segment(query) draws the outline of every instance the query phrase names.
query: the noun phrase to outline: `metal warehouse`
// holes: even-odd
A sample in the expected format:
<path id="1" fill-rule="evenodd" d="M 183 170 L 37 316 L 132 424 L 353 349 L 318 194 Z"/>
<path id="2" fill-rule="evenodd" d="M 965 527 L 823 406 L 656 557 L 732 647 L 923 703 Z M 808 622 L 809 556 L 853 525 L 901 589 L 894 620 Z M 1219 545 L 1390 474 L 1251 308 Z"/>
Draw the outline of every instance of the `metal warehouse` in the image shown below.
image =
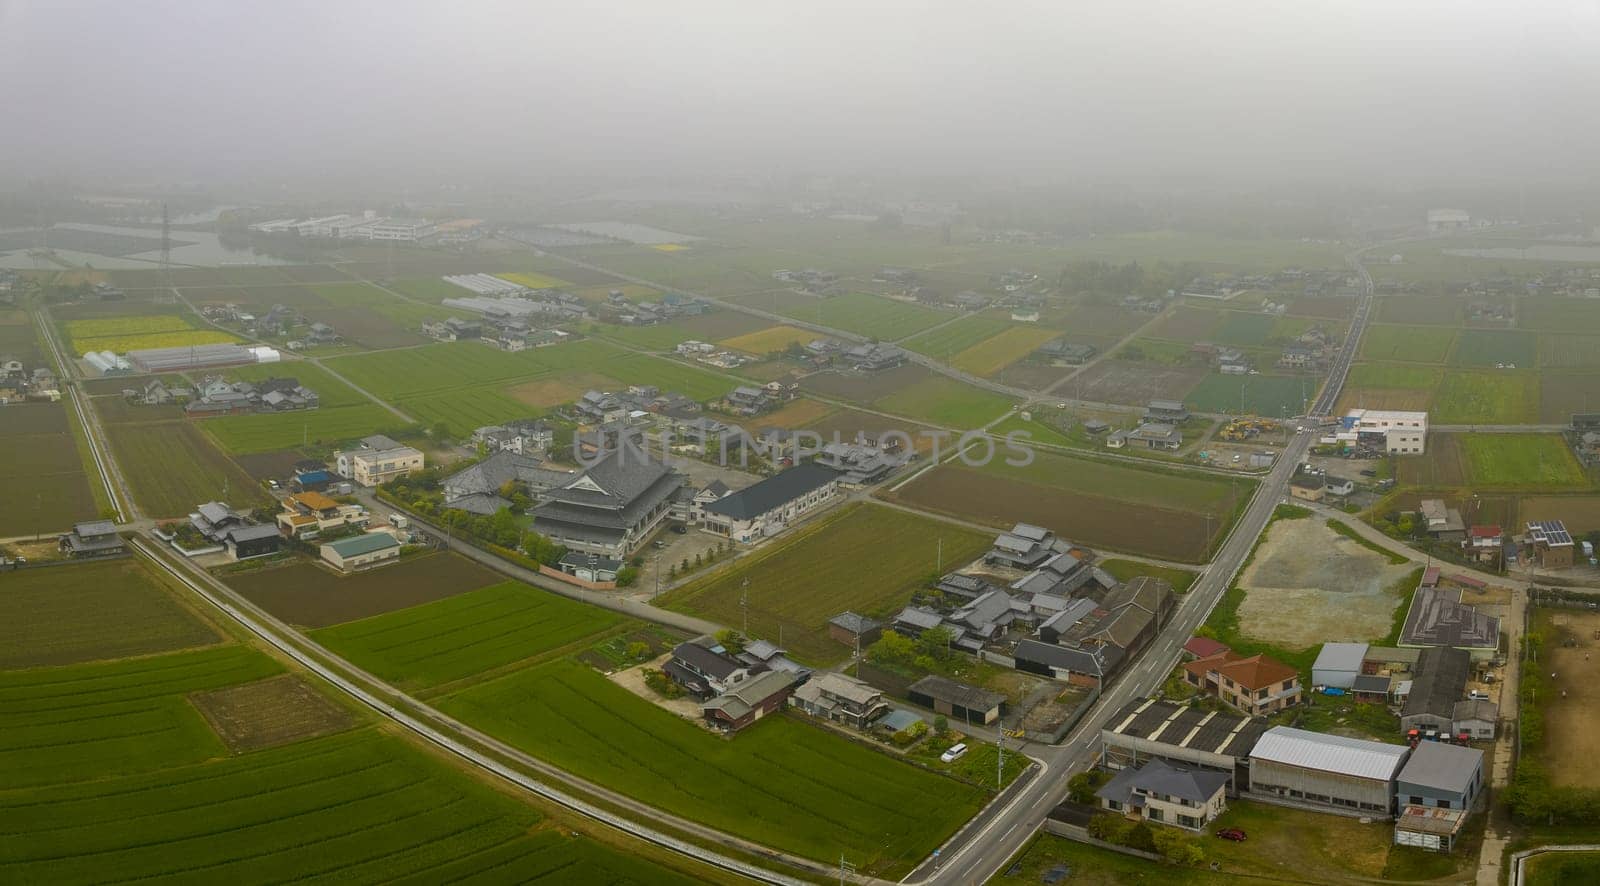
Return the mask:
<path id="1" fill-rule="evenodd" d="M 1215 711 L 1150 699 L 1136 699 L 1126 705 L 1110 718 L 1102 730 L 1102 766 L 1114 770 L 1140 765 L 1152 758 L 1221 772 L 1229 776 L 1228 792 L 1231 797 L 1249 789 L 1250 776 L 1245 763 L 1254 745 L 1266 729 L 1265 721 L 1229 711 Z"/>
<path id="2" fill-rule="evenodd" d="M 1250 793 L 1266 798 L 1281 799 L 1348 813 L 1388 816 L 1392 815 L 1396 776 L 1411 749 L 1406 746 L 1325 734 L 1279 726 L 1266 731 L 1250 754 Z"/>
<path id="3" fill-rule="evenodd" d="M 140 372 L 155 373 L 254 363 L 258 358 L 250 349 L 234 344 L 212 344 L 206 345 L 138 350 L 129 351 L 126 356 L 131 365 Z"/>

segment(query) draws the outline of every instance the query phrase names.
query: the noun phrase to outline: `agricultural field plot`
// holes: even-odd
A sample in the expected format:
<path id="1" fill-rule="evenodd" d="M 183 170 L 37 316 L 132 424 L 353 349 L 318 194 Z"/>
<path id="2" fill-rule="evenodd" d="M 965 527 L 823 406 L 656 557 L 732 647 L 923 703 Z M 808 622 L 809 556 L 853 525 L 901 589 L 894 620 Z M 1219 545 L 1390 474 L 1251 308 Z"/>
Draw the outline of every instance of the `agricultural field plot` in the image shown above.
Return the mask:
<path id="1" fill-rule="evenodd" d="M 314 363 L 300 360 L 263 364 L 252 364 L 224 369 L 219 373 L 227 379 L 257 382 L 272 378 L 292 377 L 317 393 L 322 409 L 369 404 L 370 400 Z"/>
<path id="2" fill-rule="evenodd" d="M 11 788 L 53 783 L 65 780 L 81 781 L 201 761 L 225 754 L 225 748 L 186 699 L 186 694 L 260 679 L 281 672 L 279 663 L 247 647 L 233 645 L 141 658 L 0 673 L 0 782 Z"/>
<path id="3" fill-rule="evenodd" d="M 1600 881 L 1600 852 L 1588 851 L 1564 851 L 1540 854 L 1528 858 L 1526 865 L 1526 878 L 1523 882 L 1530 886 L 1570 886 Z"/>
<path id="4" fill-rule="evenodd" d="M 1154 314 L 1127 310 L 1121 306 L 1086 303 L 1071 309 L 1059 320 L 1047 324 L 1071 334 L 1088 333 L 1104 337 L 1111 341 L 1125 337 L 1154 319 Z"/>
<path id="5" fill-rule="evenodd" d="M 271 270 L 294 282 L 308 284 L 342 282 L 346 282 L 351 278 L 334 266 L 320 265 L 294 265 L 272 266 Z"/>
<path id="6" fill-rule="evenodd" d="M 825 861 L 846 852 L 862 872 L 899 878 L 927 855 L 986 802 L 989 792 L 911 766 L 882 753 L 785 716 L 771 716 L 731 741 L 723 740 L 617 685 L 575 660 L 559 660 L 469 688 L 439 702 L 444 711 L 566 770 L 666 810 L 774 848 Z"/>
<path id="7" fill-rule="evenodd" d="M 751 636 L 777 638 L 781 630 L 785 646 L 800 660 L 827 665 L 843 659 L 849 651 L 828 636 L 827 620 L 847 609 L 876 616 L 889 615 L 905 606 L 916 588 L 939 569 L 938 546 L 942 539 L 944 569 L 955 568 L 977 557 L 992 541 L 990 535 L 879 505 L 864 504 L 851 507 L 805 527 L 706 578 L 671 592 L 664 598 L 666 607 L 728 624 L 742 624 L 741 596 L 746 596 Z"/>
<path id="8" fill-rule="evenodd" d="M 837 407 L 804 397 L 800 397 L 790 401 L 777 410 L 762 416 L 760 420 L 763 426 L 770 426 L 782 428 L 799 428 L 806 427 L 822 420 L 834 412 Z"/>
<path id="9" fill-rule="evenodd" d="M 1522 329 L 1554 333 L 1600 333 L 1600 302 L 1592 300 L 1553 297 L 1549 298 L 1526 298 L 1518 301 L 1518 327 Z"/>
<path id="10" fill-rule="evenodd" d="M 32 367 L 37 363 L 41 355 L 36 337 L 36 330 L 29 316 L 21 311 L 0 310 L 0 351 L 13 356 L 24 362 L 25 366 Z"/>
<path id="11" fill-rule="evenodd" d="M 295 449 L 286 449 L 236 456 L 232 459 L 250 476 L 258 480 L 272 479 L 285 480 L 293 475 L 295 465 L 307 456 Z"/>
<path id="12" fill-rule="evenodd" d="M 1189 570 L 1155 565 L 1139 561 L 1112 558 L 1098 561 L 1095 565 L 1120 581 L 1126 582 L 1138 577 L 1147 576 L 1168 582 L 1176 593 L 1183 594 L 1198 577 L 1197 573 Z"/>
<path id="13" fill-rule="evenodd" d="M 940 466 L 891 494 L 897 501 L 1004 529 L 1019 521 L 1044 525 L 1081 544 L 1183 562 L 1203 562 L 1232 521 L 1233 508 L 1226 497 L 1229 488 L 1222 486 L 1224 499 L 1199 510 L 1179 503 L 1151 504 L 1054 485 L 1048 495 L 1041 495 L 1037 481 L 951 464 Z M 1147 474 L 1143 486 L 1116 488 L 1114 496 L 1142 490 L 1158 492 L 1165 477 Z M 1081 478 L 1092 479 L 1101 471 L 1113 476 L 1118 472 L 1106 470 L 1117 466 L 1086 462 Z"/>
<path id="14" fill-rule="evenodd" d="M 829 371 L 812 374 L 801 379 L 801 389 L 826 397 L 848 400 L 864 404 L 868 404 L 925 380 L 936 377 L 933 372 L 921 366 L 908 364 L 896 368 L 872 373 L 861 373 L 846 371 Z"/>
<path id="15" fill-rule="evenodd" d="M 931 450 L 936 436 L 943 433 L 943 448 L 947 453 L 954 443 L 949 432 L 914 422 L 898 420 L 875 413 L 846 408 L 831 408 L 827 413 L 798 426 L 821 436 L 824 442 L 854 442 L 859 436 L 871 440 L 887 439 L 885 435 L 898 432 L 910 438 L 912 447 L 917 451 L 925 454 Z M 760 426 L 782 426 L 773 421 L 771 417 L 765 417 Z"/>
<path id="16" fill-rule="evenodd" d="M 1175 366 L 1149 362 L 1106 359 L 1081 372 L 1056 391 L 1063 396 L 1094 403 L 1109 403 L 1143 406 L 1153 399 L 1183 400 L 1210 372 L 1203 366 Z"/>
<path id="17" fill-rule="evenodd" d="M 768 328 L 723 339 L 719 342 L 722 346 L 752 354 L 759 355 L 783 351 L 793 345 L 802 345 L 819 337 L 815 332 L 786 325 L 776 325 Z"/>
<path id="18" fill-rule="evenodd" d="M 1532 495 L 1522 496 L 1518 499 L 1515 513 L 1508 516 L 1503 525 L 1523 526 L 1530 520 L 1561 520 L 1575 537 L 1580 537 L 1590 532 L 1600 529 L 1600 495 L 1589 494 L 1583 495 Z"/>
<path id="19" fill-rule="evenodd" d="M 329 878 L 355 882 L 394 882 L 412 878 L 437 882 L 478 880 L 560 884 L 579 871 L 594 882 L 687 886 L 694 879 L 594 840 L 566 834 L 563 828 L 540 827 L 540 812 L 451 769 L 400 740 L 366 729 L 200 764 L 77 785 L 50 786 L 10 793 L 0 799 L 0 815 L 16 823 L 14 849 L 0 856 L 0 877 L 19 882 L 90 882 L 113 870 L 126 879 L 174 880 L 198 876 L 210 882 L 285 881 Z"/>
<path id="20" fill-rule="evenodd" d="M 8 506 L 0 509 L 0 537 L 66 530 L 75 522 L 93 518 L 97 513 L 96 499 L 77 445 L 62 445 L 72 438 L 72 426 L 63 403 L 40 403 L 0 406 L 0 487 Z"/>
<path id="21" fill-rule="evenodd" d="M 1053 366 L 1041 359 L 1025 359 L 1013 363 L 991 376 L 994 381 L 1013 386 L 1033 390 L 1043 390 L 1062 379 L 1069 373 L 1074 371 L 1074 367 Z"/>
<path id="22" fill-rule="evenodd" d="M 222 638 L 213 626 L 180 603 L 140 558 L 119 559 L 23 571 L 7 576 L 0 598 L 0 670 L 66 665 L 166 652 L 220 642 Z"/>
<path id="23" fill-rule="evenodd" d="M 1454 371 L 1447 373 L 1435 396 L 1432 420 L 1438 424 L 1535 424 L 1540 414 L 1539 375 L 1533 372 L 1519 370 L 1482 372 Z"/>
<path id="24" fill-rule="evenodd" d="M 1211 340 L 1224 320 L 1223 315 L 1218 311 L 1186 305 L 1180 305 L 1146 328 L 1142 334 L 1150 338 L 1189 343 Z"/>
<path id="25" fill-rule="evenodd" d="M 312 638 L 367 670 L 406 689 L 437 686 L 518 662 L 571 644 L 582 643 L 622 622 L 622 616 L 517 582 L 508 581 L 463 594 L 311 632 Z"/>
<path id="26" fill-rule="evenodd" d="M 614 285 L 598 285 L 573 290 L 573 294 L 590 303 L 604 302 L 612 292 L 621 292 L 628 300 L 636 302 L 646 302 L 659 301 L 666 293 L 651 287 L 629 283 L 618 283 Z"/>
<path id="27" fill-rule="evenodd" d="M 1364 360 L 1438 364 L 1446 362 L 1457 334 L 1457 330 L 1438 327 L 1373 325 L 1367 328 L 1360 343 L 1360 358 Z"/>
<path id="28" fill-rule="evenodd" d="M 257 306 L 263 310 L 279 304 L 301 310 L 332 307 L 329 303 L 315 292 L 309 285 L 275 285 L 273 286 L 254 286 L 236 290 L 234 295 L 223 300 L 231 302 L 241 302 Z"/>
<path id="29" fill-rule="evenodd" d="M 1016 362 L 1028 356 L 1044 344 L 1056 337 L 1056 331 L 1044 328 L 1015 326 L 970 347 L 962 351 L 950 360 L 950 366 L 981 377 L 990 377 Z"/>
<path id="30" fill-rule="evenodd" d="M 1553 783 L 1569 787 L 1600 788 L 1600 768 L 1592 764 L 1600 752 L 1600 734 L 1593 729 L 1593 712 L 1600 703 L 1600 658 L 1596 634 L 1600 627 L 1600 613 L 1551 607 L 1533 609 L 1533 631 L 1544 638 L 1539 671 L 1547 670 L 1558 676 L 1545 682 L 1550 691 L 1538 693 L 1544 721 L 1544 738 L 1536 753 Z"/>
<path id="31" fill-rule="evenodd" d="M 1564 424 L 1569 422 L 1572 414 L 1600 411 L 1600 373 L 1563 373 L 1543 372 L 1539 377 L 1539 419 L 1541 423 Z"/>
<path id="32" fill-rule="evenodd" d="M 947 362 L 963 351 L 1011 328 L 1011 324 L 999 316 L 981 314 L 965 317 L 934 330 L 923 333 L 902 343 L 903 347 Z M 1052 338 L 1057 333 L 1051 332 Z"/>
<path id="33" fill-rule="evenodd" d="M 697 337 L 680 324 L 663 324 L 647 326 L 635 326 L 615 324 L 596 324 L 588 328 L 589 333 L 634 347 L 657 352 L 671 351 L 679 344 Z"/>
<path id="34" fill-rule="evenodd" d="M 382 569 L 345 576 L 306 561 L 287 566 L 228 575 L 222 578 L 231 588 L 279 619 L 303 628 L 320 628 L 416 606 L 498 583 L 503 576 L 454 553 L 438 553 L 408 558 Z"/>
<path id="35" fill-rule="evenodd" d="M 171 314 L 71 320 L 66 322 L 67 346 L 72 353 L 80 355 L 92 351 L 109 350 L 120 354 L 133 350 L 238 342 L 237 337 L 218 330 L 197 328 L 184 317 Z"/>
<path id="36" fill-rule="evenodd" d="M 573 402 L 589 390 L 615 390 L 620 384 L 616 379 L 599 373 L 575 371 L 527 382 L 507 389 L 506 393 L 520 403 L 538 410 L 544 410 L 565 403 Z"/>
<path id="37" fill-rule="evenodd" d="M 705 401 L 723 396 L 740 382 L 682 362 L 636 353 L 624 353 L 611 358 L 584 364 L 583 368 L 614 375 L 622 384 L 646 384 L 659 386 L 662 390 L 679 393 L 697 401 Z M 573 345 L 566 345 L 542 350 L 559 350 Z"/>
<path id="38" fill-rule="evenodd" d="M 225 499 L 231 505 L 247 508 L 271 503 L 270 499 L 254 481 L 212 445 L 190 422 L 115 424 L 106 428 L 112 448 L 136 500 L 147 515 L 162 518 L 182 517 L 204 502 Z"/>
<path id="39" fill-rule="evenodd" d="M 892 341 L 912 335 L 951 317 L 949 312 L 863 293 L 851 293 L 811 300 L 812 304 L 785 304 L 778 312 L 796 319 L 879 339 Z M 754 307 L 766 307 L 759 299 L 746 302 Z"/>
<path id="40" fill-rule="evenodd" d="M 328 365 L 358 386 L 386 400 L 440 393 L 467 387 L 508 382 L 541 374 L 542 367 L 529 356 L 536 352 L 508 353 L 472 342 L 437 343 L 415 348 L 329 358 Z M 614 350 L 595 342 L 577 342 L 540 350 L 562 350 L 573 348 Z"/>
<path id="41" fill-rule="evenodd" d="M 1226 311 L 1224 315 L 1224 320 L 1216 329 L 1214 335 L 1217 342 L 1242 347 L 1255 347 L 1264 345 L 1272 336 L 1278 319 L 1273 315 L 1262 313 L 1250 313 L 1235 311 Z"/>
<path id="42" fill-rule="evenodd" d="M 1247 568 L 1240 574 L 1237 585 L 1245 594 L 1237 609 L 1239 634 L 1283 649 L 1302 650 L 1325 641 L 1369 642 L 1383 637 L 1389 632 L 1396 607 L 1403 601 L 1395 585 L 1415 568 L 1410 563 L 1392 564 L 1387 556 L 1369 549 L 1335 532 L 1322 518 L 1274 520 Z"/>
<path id="43" fill-rule="evenodd" d="M 1590 485 L 1587 475 L 1562 437 L 1556 434 L 1468 434 L 1457 437 L 1467 469 L 1468 482 L 1474 486 L 1507 487 L 1524 489 L 1585 487 Z"/>
<path id="44" fill-rule="evenodd" d="M 440 321 L 453 317 L 459 317 L 462 312 L 440 306 L 403 301 L 396 299 L 387 303 L 375 305 L 371 308 L 408 332 L 419 330 L 423 323 Z"/>
<path id="45" fill-rule="evenodd" d="M 1367 388 L 1351 387 L 1347 385 L 1342 391 L 1336 406 L 1335 413 L 1341 415 L 1352 409 L 1404 410 L 1409 411 L 1429 411 L 1434 393 L 1430 390 L 1390 388 Z"/>
<path id="46" fill-rule="evenodd" d="M 1183 399 L 1192 411 L 1225 414 L 1245 414 L 1280 419 L 1303 414 L 1320 389 L 1321 379 L 1310 376 L 1288 376 L 1260 375 L 1232 376 L 1214 373 L 1209 375 Z"/>
<path id="47" fill-rule="evenodd" d="M 419 334 L 420 320 L 416 324 L 391 318 L 389 309 L 395 308 L 403 318 L 407 311 L 418 306 L 397 302 L 393 304 L 341 307 L 306 307 L 301 311 L 310 320 L 329 324 L 347 342 L 373 349 L 395 348 L 421 344 L 431 340 Z"/>
<path id="48" fill-rule="evenodd" d="M 310 289 L 323 301 L 330 305 L 347 308 L 356 307 L 372 307 L 392 303 L 398 300 L 395 296 L 365 282 L 336 282 L 311 285 Z"/>
<path id="49" fill-rule="evenodd" d="M 357 722 L 351 712 L 323 696 L 301 677 L 290 673 L 262 680 L 194 694 L 189 699 L 225 745 L 234 753 L 254 751 L 339 732 L 352 727 Z"/>
<path id="50" fill-rule="evenodd" d="M 370 402 L 358 405 L 301 411 L 280 414 L 264 413 L 222 416 L 201 420 L 190 426 L 202 428 L 227 452 L 234 455 L 263 453 L 308 445 L 329 445 L 359 438 L 383 429 L 404 425 L 403 421 L 382 407 Z"/>
<path id="51" fill-rule="evenodd" d="M 435 277 L 420 277 L 386 281 L 384 285 L 388 288 L 402 293 L 416 299 L 438 303 L 447 298 L 457 298 L 471 296 L 471 291 Z"/>
<path id="52" fill-rule="evenodd" d="M 1463 325 L 1465 300 L 1454 296 L 1429 296 L 1408 295 L 1404 296 L 1388 296 L 1379 298 L 1376 305 L 1376 317 L 1379 322 L 1390 324 L 1447 326 L 1452 327 Z"/>
<path id="53" fill-rule="evenodd" d="M 740 311 L 719 309 L 697 317 L 691 317 L 681 320 L 678 324 L 690 333 L 690 337 L 706 341 L 719 341 L 759 331 L 772 325 L 770 320 Z M 812 338 L 820 336 L 812 332 Z"/>
<path id="54" fill-rule="evenodd" d="M 937 425 L 965 430 L 976 428 L 1004 415 L 1013 406 L 1010 398 L 956 381 L 944 376 L 933 376 L 874 401 L 872 405 L 880 410 Z"/>
<path id="55" fill-rule="evenodd" d="M 1287 313 L 1292 316 L 1309 317 L 1323 319 L 1340 320 L 1349 318 L 1355 310 L 1356 298 L 1348 296 L 1301 296 L 1290 302 Z"/>
<path id="56" fill-rule="evenodd" d="M 1541 334 L 1538 345 L 1540 365 L 1546 369 L 1575 369 L 1600 367 L 1600 335 L 1575 335 Z"/>
<path id="57" fill-rule="evenodd" d="M 1534 368 L 1538 358 L 1538 336 L 1530 332 L 1514 330 L 1496 330 L 1466 329 L 1460 333 L 1452 358 L 1452 365 L 1470 367 L 1496 368 L 1502 366 L 1509 368 Z"/>
<path id="58" fill-rule="evenodd" d="M 468 437 L 475 428 L 515 419 L 532 417 L 534 412 L 525 402 L 509 394 L 490 389 L 469 390 L 403 400 L 395 405 L 426 427 L 430 428 L 443 423 L 454 437 Z"/>
<path id="59" fill-rule="evenodd" d="M 1432 391 L 1443 381 L 1444 370 L 1438 367 L 1385 363 L 1358 363 L 1352 366 L 1346 383 L 1351 387 L 1377 389 L 1415 390 Z"/>
<path id="60" fill-rule="evenodd" d="M 522 272 L 507 272 L 495 274 L 500 278 L 533 289 L 556 289 L 568 287 L 572 285 L 569 281 L 545 274 L 528 271 Z"/>

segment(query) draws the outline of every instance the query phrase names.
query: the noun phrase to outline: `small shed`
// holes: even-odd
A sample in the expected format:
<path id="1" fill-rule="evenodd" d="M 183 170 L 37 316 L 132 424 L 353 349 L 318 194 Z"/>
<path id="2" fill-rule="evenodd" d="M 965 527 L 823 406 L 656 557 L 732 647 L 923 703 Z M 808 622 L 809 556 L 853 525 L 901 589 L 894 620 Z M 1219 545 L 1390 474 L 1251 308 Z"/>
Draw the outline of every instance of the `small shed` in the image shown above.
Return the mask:
<path id="1" fill-rule="evenodd" d="M 845 611 L 829 620 L 829 634 L 832 639 L 845 645 L 866 647 L 877 641 L 881 637 L 882 624 L 872 618 L 850 611 Z"/>

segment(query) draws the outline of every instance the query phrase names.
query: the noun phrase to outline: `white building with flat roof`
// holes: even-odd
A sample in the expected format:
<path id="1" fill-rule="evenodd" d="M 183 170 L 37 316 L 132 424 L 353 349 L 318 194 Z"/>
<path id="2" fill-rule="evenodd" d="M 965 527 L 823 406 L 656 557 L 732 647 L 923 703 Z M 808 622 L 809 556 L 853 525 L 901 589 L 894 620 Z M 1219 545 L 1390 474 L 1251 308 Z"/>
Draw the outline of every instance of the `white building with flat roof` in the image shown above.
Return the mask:
<path id="1" fill-rule="evenodd" d="M 1427 412 L 1366 409 L 1352 409 L 1341 419 L 1338 431 L 1327 442 L 1363 445 L 1381 449 L 1388 454 L 1423 454 L 1425 450 L 1429 416 Z"/>

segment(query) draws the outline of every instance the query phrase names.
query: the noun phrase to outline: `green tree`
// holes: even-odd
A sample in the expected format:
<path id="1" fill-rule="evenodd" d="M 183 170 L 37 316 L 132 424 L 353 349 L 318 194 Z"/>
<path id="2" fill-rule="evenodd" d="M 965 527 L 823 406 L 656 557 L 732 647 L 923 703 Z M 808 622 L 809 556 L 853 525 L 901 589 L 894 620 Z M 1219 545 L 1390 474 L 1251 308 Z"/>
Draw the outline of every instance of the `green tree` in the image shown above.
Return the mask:
<path id="1" fill-rule="evenodd" d="M 1092 817 L 1085 827 L 1090 836 L 1110 843 L 1123 844 L 1133 824 L 1121 815 L 1112 813 L 1107 813 Z"/>
<path id="2" fill-rule="evenodd" d="M 1069 798 L 1074 802 L 1082 804 L 1093 804 L 1096 799 L 1095 792 L 1109 780 L 1111 774 L 1098 770 L 1089 770 L 1072 776 L 1069 780 Z"/>
<path id="3" fill-rule="evenodd" d="M 937 660 L 947 657 L 950 653 L 950 645 L 954 638 L 954 632 L 943 624 L 922 632 L 916 644 L 923 654 Z"/>
<path id="4" fill-rule="evenodd" d="M 431 435 L 438 440 L 444 440 L 450 435 L 450 429 L 447 423 L 441 421 L 434 424 L 431 429 Z"/>
<path id="5" fill-rule="evenodd" d="M 746 644 L 746 639 L 738 632 L 731 629 L 723 629 L 715 633 L 716 640 L 732 654 L 736 655 L 744 651 Z"/>
<path id="6" fill-rule="evenodd" d="M 867 660 L 879 663 L 905 665 L 911 664 L 916 655 L 916 647 L 913 641 L 896 632 L 886 631 L 866 651 Z"/>
<path id="7" fill-rule="evenodd" d="M 639 571 L 637 567 L 628 566 L 618 570 L 616 580 L 617 587 L 631 587 L 637 580 Z"/>
<path id="8" fill-rule="evenodd" d="M 650 652 L 650 648 L 649 644 L 641 641 L 636 641 L 629 644 L 626 650 L 626 654 L 629 659 L 635 661 L 641 661 L 648 657 Z"/>

